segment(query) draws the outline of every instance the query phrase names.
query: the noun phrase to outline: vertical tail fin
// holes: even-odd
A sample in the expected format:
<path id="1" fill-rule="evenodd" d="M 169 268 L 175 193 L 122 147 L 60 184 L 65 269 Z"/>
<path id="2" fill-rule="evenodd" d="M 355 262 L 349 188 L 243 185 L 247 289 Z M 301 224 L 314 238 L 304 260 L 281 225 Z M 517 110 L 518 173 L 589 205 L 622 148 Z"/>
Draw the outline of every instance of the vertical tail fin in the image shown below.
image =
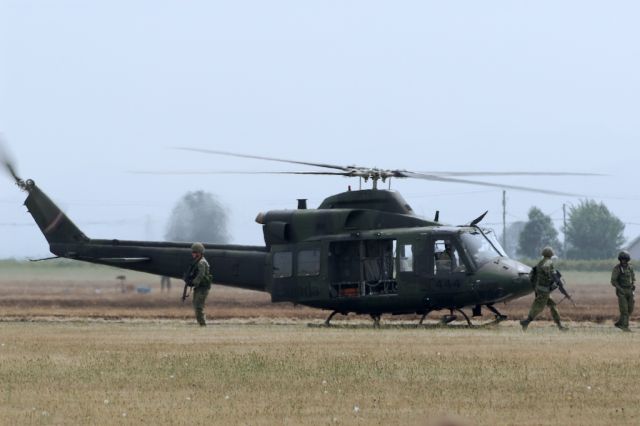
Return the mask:
<path id="1" fill-rule="evenodd" d="M 29 194 L 25 201 L 25 205 L 49 243 L 77 243 L 90 240 L 60 209 L 47 195 L 38 188 L 32 180 L 27 180 L 24 184 L 24 188 Z"/>

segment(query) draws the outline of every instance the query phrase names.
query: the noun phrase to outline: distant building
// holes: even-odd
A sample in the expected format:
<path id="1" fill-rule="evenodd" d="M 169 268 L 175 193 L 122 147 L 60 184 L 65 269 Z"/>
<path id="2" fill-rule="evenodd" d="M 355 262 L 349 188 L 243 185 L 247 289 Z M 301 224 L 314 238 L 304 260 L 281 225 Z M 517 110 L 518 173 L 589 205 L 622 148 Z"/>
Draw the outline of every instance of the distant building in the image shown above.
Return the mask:
<path id="1" fill-rule="evenodd" d="M 630 253 L 632 259 L 639 260 L 640 260 L 640 236 L 638 236 L 629 243 L 625 249 L 626 250 Z"/>

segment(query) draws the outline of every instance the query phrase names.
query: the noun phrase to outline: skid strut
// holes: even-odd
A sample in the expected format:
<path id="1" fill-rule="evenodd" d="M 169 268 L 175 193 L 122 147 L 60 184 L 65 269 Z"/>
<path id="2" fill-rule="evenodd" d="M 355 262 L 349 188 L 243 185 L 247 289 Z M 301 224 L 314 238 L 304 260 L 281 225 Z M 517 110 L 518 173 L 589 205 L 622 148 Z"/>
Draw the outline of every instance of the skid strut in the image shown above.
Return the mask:
<path id="1" fill-rule="evenodd" d="M 336 311 L 333 311 L 325 321 L 325 323 L 324 321 L 325 326 L 330 326 L 330 322 L 333 317 L 338 313 L 337 309 Z"/>
<path id="2" fill-rule="evenodd" d="M 373 324 L 375 328 L 379 328 L 380 326 L 380 322 L 381 314 L 370 314 L 370 315 L 374 322 L 374 324 Z"/>
<path id="3" fill-rule="evenodd" d="M 496 317 L 496 321 L 498 321 L 499 322 L 507 319 L 507 316 L 501 313 L 492 305 L 486 305 L 486 306 L 490 311 L 494 313 Z"/>
<path id="4" fill-rule="evenodd" d="M 420 320 L 419 321 L 419 325 L 422 325 L 424 320 L 425 320 L 426 316 L 431 312 L 433 311 L 431 310 L 429 310 L 424 313 L 423 314 Z"/>
<path id="5" fill-rule="evenodd" d="M 471 326 L 473 325 L 467 314 L 461 309 L 456 309 L 456 311 L 460 312 L 462 314 L 466 321 L 469 326 Z"/>

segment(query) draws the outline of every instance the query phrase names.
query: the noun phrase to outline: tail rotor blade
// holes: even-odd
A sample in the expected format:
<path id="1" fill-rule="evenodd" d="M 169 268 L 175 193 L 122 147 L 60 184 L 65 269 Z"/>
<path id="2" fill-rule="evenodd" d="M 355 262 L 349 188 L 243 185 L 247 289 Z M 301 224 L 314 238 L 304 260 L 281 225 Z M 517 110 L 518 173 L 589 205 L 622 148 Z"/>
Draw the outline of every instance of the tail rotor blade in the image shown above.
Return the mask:
<path id="1" fill-rule="evenodd" d="M 16 168 L 13 161 L 12 161 L 7 149 L 5 140 L 0 135 L 0 161 L 6 170 L 13 178 L 16 182 L 18 184 L 22 182 L 22 179 L 17 175 Z"/>

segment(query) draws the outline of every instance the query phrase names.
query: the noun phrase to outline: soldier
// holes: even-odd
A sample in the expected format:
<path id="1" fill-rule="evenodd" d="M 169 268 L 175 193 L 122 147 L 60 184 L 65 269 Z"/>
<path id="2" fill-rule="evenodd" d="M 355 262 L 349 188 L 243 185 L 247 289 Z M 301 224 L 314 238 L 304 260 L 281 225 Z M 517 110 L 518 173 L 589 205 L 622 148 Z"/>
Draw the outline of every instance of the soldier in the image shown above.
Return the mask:
<path id="1" fill-rule="evenodd" d="M 546 305 L 550 309 L 553 320 L 561 331 L 566 331 L 568 328 L 562 325 L 559 314 L 556 308 L 556 303 L 549 297 L 554 288 L 554 268 L 552 260 L 554 253 L 551 247 L 545 247 L 542 251 L 543 258 L 532 271 L 532 284 L 534 285 L 535 297 L 531 307 L 527 318 L 520 321 L 523 331 L 526 331 L 528 326 L 543 309 Z"/>
<path id="2" fill-rule="evenodd" d="M 619 264 L 613 268 L 611 278 L 611 283 L 616 289 L 616 294 L 618 299 L 620 314 L 619 320 L 614 325 L 618 328 L 626 332 L 630 332 L 629 325 L 629 318 L 633 311 L 634 305 L 635 276 L 633 268 L 629 263 L 630 259 L 630 254 L 626 251 L 621 251 L 618 256 Z"/>
<path id="3" fill-rule="evenodd" d="M 161 279 L 161 292 L 165 292 L 165 288 L 167 292 L 170 292 L 171 290 L 171 282 L 170 277 L 166 276 L 162 276 Z"/>
<path id="4" fill-rule="evenodd" d="M 197 242 L 192 245 L 192 257 L 194 260 L 187 274 L 189 280 L 189 284 L 193 287 L 193 305 L 197 321 L 200 326 L 206 326 L 204 311 L 205 302 L 211 287 L 212 278 L 210 272 L 210 267 L 203 254 L 205 249 L 203 244 Z"/>

